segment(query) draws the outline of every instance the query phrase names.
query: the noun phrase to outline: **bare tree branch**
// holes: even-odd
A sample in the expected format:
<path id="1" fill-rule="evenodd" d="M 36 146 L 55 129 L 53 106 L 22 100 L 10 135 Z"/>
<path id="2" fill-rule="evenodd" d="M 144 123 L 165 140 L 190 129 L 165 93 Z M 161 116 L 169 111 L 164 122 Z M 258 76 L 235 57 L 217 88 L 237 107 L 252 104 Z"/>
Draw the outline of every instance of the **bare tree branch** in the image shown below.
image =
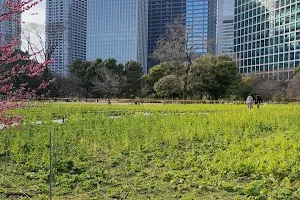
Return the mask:
<path id="1" fill-rule="evenodd" d="M 22 45 L 22 49 L 30 53 L 34 53 L 41 52 L 35 56 L 36 60 L 45 61 L 44 59 L 45 49 L 45 27 L 42 25 L 35 23 L 26 23 L 22 28 L 22 41 L 23 41 Z"/>
<path id="2" fill-rule="evenodd" d="M 207 53 L 213 53 L 215 46 L 215 40 L 207 39 L 203 37 L 195 35 L 194 25 L 187 26 L 185 22 L 182 19 L 184 18 L 179 18 L 166 25 L 166 33 L 159 39 L 157 43 L 157 47 L 153 53 L 153 58 L 158 60 L 161 62 L 174 62 L 178 65 L 184 65 L 190 66 L 192 62 L 196 57 L 197 50 L 202 49 L 207 49 Z"/>
<path id="3" fill-rule="evenodd" d="M 107 98 L 115 97 L 119 97 L 121 91 L 124 86 L 126 81 L 124 77 L 118 74 L 117 74 L 106 68 L 100 68 L 101 72 L 98 74 L 101 74 L 102 80 L 97 79 L 97 80 L 94 81 L 94 92 L 96 92 L 99 96 L 103 96 Z"/>
<path id="4" fill-rule="evenodd" d="M 64 29 L 64 25 L 60 23 L 56 22 L 48 25 L 46 27 L 43 25 L 35 23 L 29 23 L 24 25 L 22 29 L 22 37 L 23 43 L 22 48 L 31 53 L 35 53 L 39 52 L 37 60 L 39 60 L 43 62 L 51 60 L 54 52 L 57 47 L 59 44 L 63 39 Z M 48 37 L 48 42 L 47 44 L 45 33 L 46 30 L 49 33 Z"/>

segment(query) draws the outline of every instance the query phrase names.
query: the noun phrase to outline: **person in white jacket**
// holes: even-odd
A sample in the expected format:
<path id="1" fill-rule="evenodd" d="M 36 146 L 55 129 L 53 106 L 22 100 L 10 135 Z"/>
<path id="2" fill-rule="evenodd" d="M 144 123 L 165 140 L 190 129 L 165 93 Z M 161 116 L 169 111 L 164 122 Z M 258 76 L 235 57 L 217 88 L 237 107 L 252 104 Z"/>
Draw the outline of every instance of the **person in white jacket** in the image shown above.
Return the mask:
<path id="1" fill-rule="evenodd" d="M 252 107 L 253 102 L 254 104 L 254 100 L 252 96 L 250 95 L 249 95 L 246 100 L 246 103 L 248 107 L 248 109 L 251 109 Z"/>

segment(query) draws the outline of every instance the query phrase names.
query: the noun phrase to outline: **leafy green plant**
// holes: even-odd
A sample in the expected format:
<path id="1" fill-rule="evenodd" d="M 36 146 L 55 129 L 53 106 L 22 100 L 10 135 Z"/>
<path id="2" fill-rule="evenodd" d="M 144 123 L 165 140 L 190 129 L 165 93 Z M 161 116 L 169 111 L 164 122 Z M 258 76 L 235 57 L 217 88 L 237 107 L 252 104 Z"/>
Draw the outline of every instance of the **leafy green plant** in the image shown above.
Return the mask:
<path id="1" fill-rule="evenodd" d="M 15 114 L 24 115 L 24 121 L 20 129 L 12 129 L 2 130 L 0 141 L 0 152 L 4 152 L 7 144 L 6 136 L 11 130 L 9 159 L 2 158 L 6 153 L 0 153 L 0 171 L 4 173 L 6 179 L 0 179 L 0 197 L 6 197 L 19 188 L 39 199 L 45 198 L 49 192 L 49 130 L 53 131 L 53 193 L 55 199 L 75 198 L 80 199 L 105 199 L 116 198 L 139 199 L 207 199 L 211 198 L 228 199 L 286 199 L 299 197 L 300 179 L 299 175 L 300 125 L 300 105 L 271 105 L 261 106 L 260 110 L 247 110 L 244 105 L 133 105 L 125 105 L 65 104 L 54 103 L 26 109 L 14 110 Z M 65 115 L 65 122 L 58 124 L 52 120 Z M 43 123 L 31 123 L 39 121 Z"/>

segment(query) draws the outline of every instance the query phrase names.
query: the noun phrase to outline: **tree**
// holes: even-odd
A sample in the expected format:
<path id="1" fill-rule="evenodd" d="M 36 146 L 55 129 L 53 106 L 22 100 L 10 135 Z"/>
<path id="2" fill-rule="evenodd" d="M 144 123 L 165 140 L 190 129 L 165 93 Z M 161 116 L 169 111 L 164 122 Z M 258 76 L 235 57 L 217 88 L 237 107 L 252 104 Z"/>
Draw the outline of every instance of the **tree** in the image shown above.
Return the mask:
<path id="1" fill-rule="evenodd" d="M 238 72 L 237 67 L 231 57 L 227 56 L 220 56 L 215 58 L 217 58 L 217 63 L 215 66 L 214 71 L 216 75 L 216 80 L 218 84 L 218 87 L 214 88 L 212 92 L 213 96 L 218 97 L 224 97 L 230 95 L 238 95 L 241 82 L 241 77 L 239 73 Z"/>
<path id="2" fill-rule="evenodd" d="M 115 59 L 111 58 L 108 59 L 103 61 L 100 59 L 96 59 L 95 63 L 94 61 L 94 66 L 96 74 L 96 78 L 100 81 L 105 81 L 106 76 L 108 71 L 110 71 L 110 73 L 119 74 L 120 76 L 123 72 L 124 68 L 123 64 L 117 64 L 117 62 Z"/>
<path id="3" fill-rule="evenodd" d="M 125 84 L 126 84 L 126 80 L 124 76 L 123 75 L 112 70 L 107 68 L 102 68 L 98 70 L 98 73 L 101 74 L 101 80 L 97 78 L 94 82 L 94 90 L 93 88 L 94 95 L 108 98 L 120 97 L 122 89 L 123 89 Z"/>
<path id="4" fill-rule="evenodd" d="M 269 80 L 261 76 L 255 75 L 250 75 L 252 76 L 247 76 L 242 78 L 242 82 L 244 90 L 243 91 L 243 96 L 245 99 L 247 95 L 252 94 L 259 93 L 263 100 L 270 100 L 272 99 L 274 95 L 281 95 L 286 92 L 287 84 L 288 83 L 284 81 L 274 80 Z"/>
<path id="5" fill-rule="evenodd" d="M 73 97 L 78 97 L 79 95 L 78 86 L 78 82 L 71 76 L 67 77 L 58 75 L 55 75 L 53 81 L 49 86 L 50 93 L 49 94 L 50 97 L 66 97 L 64 98 Z"/>
<path id="6" fill-rule="evenodd" d="M 36 52 L 41 51 L 41 53 L 36 55 L 36 60 L 46 61 L 45 60 L 45 54 L 46 50 L 45 43 L 45 26 L 40 24 L 34 23 L 27 23 L 22 26 L 22 40 L 24 41 L 22 44 L 22 48 L 24 51 L 31 52 Z"/>
<path id="7" fill-rule="evenodd" d="M 293 74 L 294 76 L 298 74 L 300 71 L 300 66 L 299 66 L 295 68 Z"/>
<path id="8" fill-rule="evenodd" d="M 300 70 L 300 67 L 296 67 L 293 73 L 293 79 L 289 81 L 287 88 L 287 96 L 290 98 L 294 99 L 298 101 L 300 100 L 300 72 L 299 74 Z"/>
<path id="9" fill-rule="evenodd" d="M 166 33 L 161 36 L 157 43 L 157 47 L 153 53 L 153 58 L 158 60 L 161 62 L 174 62 L 178 66 L 191 66 L 192 62 L 196 57 L 195 53 L 197 49 L 206 47 L 207 48 L 213 46 L 212 41 L 208 40 L 206 44 L 203 44 L 199 39 L 195 40 L 195 36 L 193 36 L 194 28 L 193 26 L 186 26 L 185 22 L 179 17 L 172 22 L 166 25 Z"/>
<path id="10" fill-rule="evenodd" d="M 117 64 L 117 60 L 112 58 L 109 58 L 109 59 L 102 61 L 104 62 L 98 63 L 101 65 L 97 67 L 97 69 L 106 68 L 106 69 L 118 74 L 122 73 L 124 69 L 124 68 L 123 64 Z"/>
<path id="11" fill-rule="evenodd" d="M 206 55 L 198 58 L 192 65 L 188 73 L 188 84 L 187 88 L 191 95 L 196 98 L 200 98 L 204 95 L 208 95 L 214 98 L 224 97 L 229 95 L 233 95 L 234 87 L 240 84 L 241 79 L 239 75 L 235 65 L 230 57 L 224 56 L 219 57 L 210 55 Z"/>
<path id="12" fill-rule="evenodd" d="M 258 93 L 263 99 L 264 100 L 270 100 L 276 95 L 285 93 L 287 87 L 286 82 L 283 81 L 271 80 L 264 79 L 260 84 L 255 85 L 253 89 L 253 93 Z"/>
<path id="13" fill-rule="evenodd" d="M 168 24 L 166 28 L 166 33 L 158 40 L 157 47 L 153 53 L 153 58 L 161 62 L 165 62 L 170 63 L 173 69 L 171 73 L 166 74 L 174 74 L 183 81 L 184 85 L 183 94 L 183 98 L 185 98 L 187 92 L 188 72 L 194 60 L 198 55 L 196 55 L 197 49 L 201 49 L 206 48 L 208 53 L 212 52 L 215 48 L 215 41 L 208 39 L 204 44 L 202 39 L 194 35 L 194 27 L 185 25 L 187 24 L 181 19 L 184 17 L 181 17 Z"/>
<path id="14" fill-rule="evenodd" d="M 142 77 L 144 73 L 143 74 L 143 70 L 142 65 L 134 61 L 129 61 L 125 64 L 124 69 L 124 75 L 126 79 L 126 85 L 124 93 L 126 97 L 135 97 L 139 95 L 142 85 Z"/>
<path id="15" fill-rule="evenodd" d="M 187 80 L 187 73 L 190 66 L 192 62 L 195 57 L 195 50 L 198 44 L 190 41 L 190 36 L 194 28 L 186 27 L 182 19 L 176 19 L 167 25 L 165 34 L 161 36 L 157 43 L 157 47 L 153 53 L 153 58 L 162 62 L 168 63 L 172 68 L 172 73 L 169 74 L 174 74 L 180 78 L 184 83 L 184 91 L 186 90 Z"/>
<path id="16" fill-rule="evenodd" d="M 94 84 L 93 89 L 93 96 L 98 97 L 112 98 L 113 97 L 120 97 L 123 87 L 124 89 L 125 83 L 125 78 L 123 74 L 124 66 L 121 64 L 117 64 L 116 60 L 112 58 L 103 61 L 100 59 L 96 59 L 96 60 L 93 65 L 96 73 L 95 76 L 93 83 Z"/>
<path id="17" fill-rule="evenodd" d="M 167 75 L 160 79 L 159 80 L 159 81 L 155 83 L 154 88 L 154 89 L 157 93 L 158 96 L 167 98 L 174 97 L 178 97 L 181 95 L 183 88 L 183 81 L 178 78 L 177 76 L 173 75 Z"/>
<path id="18" fill-rule="evenodd" d="M 196 60 L 192 65 L 188 73 L 188 83 L 187 88 L 191 95 L 195 98 L 201 98 L 206 95 L 212 95 L 211 92 L 215 87 L 216 89 L 217 85 L 216 74 L 214 73 L 213 66 L 215 63 L 213 60 L 214 58 L 210 56 L 205 56 L 207 57 L 202 57 Z"/>
<path id="19" fill-rule="evenodd" d="M 22 30 L 22 40 L 25 41 L 21 48 L 25 49 L 28 52 L 40 52 L 37 54 L 35 54 L 35 59 L 39 61 L 44 62 L 49 61 L 56 58 L 53 58 L 53 54 L 55 50 L 63 40 L 63 36 L 65 28 L 64 24 L 60 22 L 51 22 L 53 23 L 49 23 L 45 26 L 40 24 L 34 23 L 30 23 L 23 25 Z M 51 79 L 53 75 L 49 70 L 47 65 L 45 71 L 44 69 L 43 78 L 46 79 Z M 52 34 L 48 34 L 48 40 L 46 41 L 45 31 Z"/>
<path id="20" fill-rule="evenodd" d="M 154 92 L 154 90 L 153 88 L 155 83 L 160 79 L 165 76 L 165 69 L 162 67 L 163 63 L 160 64 L 155 66 L 151 67 L 148 74 L 144 75 L 143 74 L 142 81 L 142 85 L 144 93 L 143 96 L 149 95 L 149 94 Z"/>
<path id="21" fill-rule="evenodd" d="M 93 62 L 85 61 L 81 61 L 80 59 L 76 59 L 69 67 L 70 76 L 77 80 L 78 82 L 78 84 L 83 93 L 84 97 L 87 98 L 89 97 L 93 89 L 94 85 L 94 79 L 96 75 L 95 70 L 95 66 Z"/>
<path id="22" fill-rule="evenodd" d="M 16 76 L 14 81 L 16 89 L 19 89 L 22 84 L 26 84 L 27 86 L 28 87 L 36 91 L 36 94 L 44 94 L 48 92 L 43 89 L 45 88 L 39 88 L 40 84 L 44 81 L 50 82 L 48 81 L 50 80 L 44 80 L 42 76 L 42 74 L 46 71 L 42 71 L 44 72 L 41 72 L 41 76 L 30 77 L 26 74 L 23 74 L 17 77 Z M 0 73 L 2 74 L 8 71 L 10 71 L 16 66 L 23 66 L 30 65 L 33 61 L 35 65 L 36 64 L 39 62 L 34 59 L 31 60 L 30 61 L 28 52 L 24 52 L 18 49 L 16 49 L 12 54 L 12 56 L 16 56 L 19 55 L 23 57 L 25 59 L 19 60 L 17 60 L 11 63 L 6 64 L 2 64 L 0 67 Z"/>
<path id="23" fill-rule="evenodd" d="M 18 123 L 22 118 L 18 116 L 13 116 L 7 113 L 8 110 L 13 109 L 17 107 L 23 106 L 23 102 L 35 96 L 36 90 L 31 88 L 28 82 L 22 82 L 20 85 L 18 81 L 24 77 L 35 78 L 41 76 L 47 65 L 51 61 L 46 61 L 39 64 L 34 58 L 37 52 L 30 54 L 25 55 L 20 52 L 16 52 L 15 49 L 17 49 L 21 42 L 17 37 L 4 44 L 0 44 L 0 67 L 3 71 L 0 76 L 0 91 L 1 95 L 0 102 L 0 123 L 9 126 L 14 123 Z M 1 9 L 2 14 L 0 17 L 0 24 L 6 24 L 3 22 L 12 21 L 16 21 L 15 16 L 20 14 L 28 10 L 40 2 L 42 0 L 22 1 L 13 1 L 7 0 L 3 5 Z M 38 88 L 45 88 L 48 84 L 47 82 L 42 80 L 41 84 L 39 84 Z M 0 41 L 3 36 L 4 35 L 0 34 Z"/>
<path id="24" fill-rule="evenodd" d="M 298 101 L 300 100 L 300 75 L 298 72 L 289 83 L 287 89 L 287 95 L 292 98 Z"/>
<path id="25" fill-rule="evenodd" d="M 158 60 L 161 62 L 175 62 L 179 65 L 182 65 L 183 63 L 191 58 L 193 53 L 192 49 L 188 48 L 186 48 L 188 43 L 187 41 L 188 37 L 187 36 L 186 27 L 181 20 L 177 19 L 167 25 L 165 34 L 161 36 L 157 43 L 157 47 L 153 53 L 153 58 Z"/>
<path id="26" fill-rule="evenodd" d="M 47 26 L 35 23 L 29 23 L 22 26 L 22 40 L 25 41 L 23 45 L 22 44 L 22 48 L 28 52 L 40 52 L 40 53 L 36 55 L 36 59 L 43 62 L 43 61 L 47 61 L 53 59 L 53 54 L 55 50 L 63 39 L 63 35 L 65 28 L 65 27 L 62 23 L 58 22 L 54 22 L 47 24 Z M 49 36 L 48 40 L 46 43 L 45 36 L 45 31 L 50 32 L 52 33 Z"/>

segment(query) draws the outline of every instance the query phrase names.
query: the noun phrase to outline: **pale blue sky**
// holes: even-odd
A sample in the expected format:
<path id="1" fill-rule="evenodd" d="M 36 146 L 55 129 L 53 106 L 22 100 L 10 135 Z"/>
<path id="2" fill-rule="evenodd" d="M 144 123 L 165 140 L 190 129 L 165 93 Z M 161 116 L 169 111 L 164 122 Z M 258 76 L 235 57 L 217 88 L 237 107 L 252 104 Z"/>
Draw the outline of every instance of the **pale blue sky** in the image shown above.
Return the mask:
<path id="1" fill-rule="evenodd" d="M 42 2 L 32 8 L 28 11 L 22 14 L 22 21 L 27 22 L 31 22 L 35 23 L 44 24 L 45 22 L 45 1 L 47 0 L 43 0 Z M 38 13 L 38 15 L 31 15 L 31 13 Z"/>

